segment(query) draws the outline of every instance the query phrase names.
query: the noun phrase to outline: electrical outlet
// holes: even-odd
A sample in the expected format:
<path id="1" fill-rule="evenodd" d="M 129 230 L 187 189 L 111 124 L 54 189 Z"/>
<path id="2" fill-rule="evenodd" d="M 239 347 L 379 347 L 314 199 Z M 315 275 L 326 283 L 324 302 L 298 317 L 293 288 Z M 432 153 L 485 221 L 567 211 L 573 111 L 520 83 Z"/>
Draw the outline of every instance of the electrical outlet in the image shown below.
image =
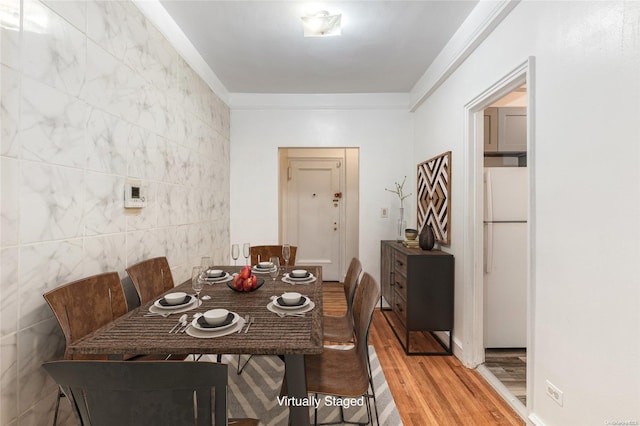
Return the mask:
<path id="1" fill-rule="evenodd" d="M 380 212 L 381 218 L 388 218 L 388 208 L 384 207 L 382 207 Z"/>
<path id="2" fill-rule="evenodd" d="M 563 406 L 563 392 L 557 388 L 557 387 L 547 380 L 546 381 L 546 394 L 555 401 L 558 405 Z"/>

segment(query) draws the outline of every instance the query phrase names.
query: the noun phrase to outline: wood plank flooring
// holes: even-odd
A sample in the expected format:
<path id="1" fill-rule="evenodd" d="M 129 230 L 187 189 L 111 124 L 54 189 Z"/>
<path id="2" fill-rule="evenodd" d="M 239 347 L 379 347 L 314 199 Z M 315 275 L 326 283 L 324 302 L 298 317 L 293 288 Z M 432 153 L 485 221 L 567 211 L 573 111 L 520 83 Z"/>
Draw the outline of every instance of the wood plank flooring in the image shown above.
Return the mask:
<path id="1" fill-rule="evenodd" d="M 404 425 L 428 426 L 462 425 L 524 425 L 525 423 L 509 406 L 484 380 L 476 371 L 465 368 L 455 356 L 406 356 L 399 343 L 380 311 L 376 309 L 368 342 L 374 346 Z M 335 283 L 325 283 L 323 289 L 323 301 L 325 314 L 341 314 L 346 308 L 342 286 Z"/>
<path id="2" fill-rule="evenodd" d="M 522 348 L 514 349 L 485 349 L 485 365 L 498 380 L 515 396 L 526 406 L 526 349 Z"/>

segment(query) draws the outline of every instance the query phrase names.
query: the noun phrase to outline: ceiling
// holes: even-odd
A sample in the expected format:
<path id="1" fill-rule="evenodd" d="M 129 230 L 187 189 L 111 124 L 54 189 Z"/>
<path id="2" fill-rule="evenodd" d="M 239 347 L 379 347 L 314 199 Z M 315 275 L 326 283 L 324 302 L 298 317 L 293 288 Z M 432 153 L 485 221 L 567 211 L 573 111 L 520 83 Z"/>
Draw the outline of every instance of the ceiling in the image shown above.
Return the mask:
<path id="1" fill-rule="evenodd" d="M 311 7 L 310 3 L 295 1 L 275 1 L 159 0 L 227 90 L 232 93 L 408 93 L 478 2 L 476 1 L 437 1 L 433 0 L 411 1 L 333 1 Z M 331 13 L 342 13 L 342 36 L 304 38 L 300 16 L 319 10 L 327 10 Z"/>

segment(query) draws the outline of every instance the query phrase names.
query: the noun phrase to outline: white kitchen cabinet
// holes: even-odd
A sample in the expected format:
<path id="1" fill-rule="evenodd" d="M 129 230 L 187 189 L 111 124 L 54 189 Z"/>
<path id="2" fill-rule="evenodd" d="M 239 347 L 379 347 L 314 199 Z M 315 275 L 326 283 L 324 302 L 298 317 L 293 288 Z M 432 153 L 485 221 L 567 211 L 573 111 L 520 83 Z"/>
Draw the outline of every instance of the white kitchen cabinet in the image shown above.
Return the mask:
<path id="1" fill-rule="evenodd" d="M 484 110 L 484 152 L 498 152 L 498 109 L 494 107 L 489 107 Z"/>
<path id="2" fill-rule="evenodd" d="M 526 108 L 522 107 L 511 107 L 507 108 L 498 108 L 498 152 L 523 152 L 527 150 L 527 117 Z"/>
<path id="3" fill-rule="evenodd" d="M 527 151 L 527 115 L 525 107 L 492 107 L 484 109 L 484 153 L 521 153 Z"/>

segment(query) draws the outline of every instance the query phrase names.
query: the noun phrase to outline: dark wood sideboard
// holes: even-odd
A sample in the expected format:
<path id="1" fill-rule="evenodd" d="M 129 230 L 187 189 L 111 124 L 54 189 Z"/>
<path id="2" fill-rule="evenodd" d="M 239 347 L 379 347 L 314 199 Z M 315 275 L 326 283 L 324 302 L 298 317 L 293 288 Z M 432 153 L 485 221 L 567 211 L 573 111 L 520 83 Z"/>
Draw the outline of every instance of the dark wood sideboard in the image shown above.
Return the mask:
<path id="1" fill-rule="evenodd" d="M 396 241 L 381 241 L 381 295 L 380 306 L 385 317 L 404 349 L 407 355 L 452 355 L 452 336 L 454 312 L 454 256 L 438 250 L 427 251 L 417 248 L 408 248 Z M 448 345 L 435 332 L 448 332 Z M 383 298 L 390 306 L 383 308 Z"/>

